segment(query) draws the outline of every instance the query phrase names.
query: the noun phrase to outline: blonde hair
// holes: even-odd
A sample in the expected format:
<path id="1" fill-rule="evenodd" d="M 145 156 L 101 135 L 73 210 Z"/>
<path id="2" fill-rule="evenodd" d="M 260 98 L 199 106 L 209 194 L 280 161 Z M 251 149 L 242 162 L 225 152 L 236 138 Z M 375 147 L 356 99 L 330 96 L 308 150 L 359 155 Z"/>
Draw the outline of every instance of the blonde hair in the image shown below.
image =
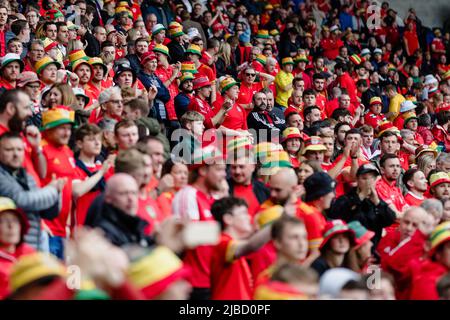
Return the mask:
<path id="1" fill-rule="evenodd" d="M 231 46 L 230 44 L 226 42 L 222 42 L 219 49 L 219 57 L 220 57 L 224 60 L 225 64 L 226 67 L 230 66 L 231 62 Z"/>
<path id="2" fill-rule="evenodd" d="M 69 84 L 61 83 L 57 83 L 52 86 L 50 90 L 56 89 L 59 90 L 62 96 L 62 105 L 70 107 L 74 109 L 76 108 L 77 104 L 77 99 L 73 92 L 72 88 Z"/>

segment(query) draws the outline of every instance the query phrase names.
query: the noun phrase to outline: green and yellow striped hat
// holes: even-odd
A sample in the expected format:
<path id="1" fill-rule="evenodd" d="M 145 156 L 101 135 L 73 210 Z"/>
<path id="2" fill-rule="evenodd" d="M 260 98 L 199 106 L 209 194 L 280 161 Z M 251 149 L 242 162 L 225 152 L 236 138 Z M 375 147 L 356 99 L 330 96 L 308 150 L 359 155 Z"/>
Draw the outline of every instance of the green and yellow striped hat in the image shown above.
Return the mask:
<path id="1" fill-rule="evenodd" d="M 183 62 L 181 65 L 181 73 L 189 73 L 194 74 L 198 73 L 197 68 L 196 70 L 195 63 L 193 62 Z"/>
<path id="2" fill-rule="evenodd" d="M 280 34 L 280 32 L 276 29 L 274 29 L 270 31 L 270 35 L 272 36 L 276 36 Z"/>
<path id="3" fill-rule="evenodd" d="M 153 49 L 154 52 L 158 52 L 163 54 L 170 58 L 169 51 L 168 47 L 167 47 L 164 45 L 160 44 L 156 44 L 154 48 Z"/>
<path id="4" fill-rule="evenodd" d="M 268 30 L 259 30 L 256 36 L 256 38 L 261 39 L 268 39 L 270 38 Z"/>
<path id="5" fill-rule="evenodd" d="M 298 55 L 294 57 L 294 61 L 296 64 L 300 62 L 310 63 L 309 62 L 309 61 L 306 55 L 300 54 L 302 55 Z"/>
<path id="6" fill-rule="evenodd" d="M 442 223 L 436 227 L 432 233 L 431 232 L 430 239 L 431 247 L 429 253 L 429 257 L 433 257 L 438 247 L 447 242 L 450 241 L 450 221 L 449 221 Z"/>
<path id="7" fill-rule="evenodd" d="M 293 168 L 291 161 L 287 152 L 283 150 L 278 150 L 270 153 L 262 164 L 260 174 L 263 175 L 271 175 L 275 174 L 282 168 Z"/>
<path id="8" fill-rule="evenodd" d="M 266 65 L 267 59 L 267 57 L 266 56 L 262 54 L 258 54 L 256 58 L 257 61 L 264 65 Z"/>
<path id="9" fill-rule="evenodd" d="M 284 65 L 288 65 L 289 64 L 294 65 L 294 62 L 292 58 L 290 57 L 287 57 L 285 58 L 282 59 L 282 63 L 283 67 Z"/>
<path id="10" fill-rule="evenodd" d="M 51 64 L 55 64 L 58 69 L 61 67 L 60 63 L 54 60 L 50 57 L 48 56 L 44 56 L 44 57 L 35 63 L 36 74 L 37 72 L 38 76 L 47 66 Z"/>
<path id="11" fill-rule="evenodd" d="M 258 144 L 257 144 L 254 149 L 256 159 L 260 161 L 260 162 L 264 162 L 269 155 L 273 152 L 277 151 L 282 150 L 282 146 L 281 145 L 270 142 L 262 142 Z"/>
<path id="12" fill-rule="evenodd" d="M 203 166 L 216 164 L 221 163 L 225 163 L 223 158 L 223 154 L 213 145 L 208 145 L 208 146 L 201 148 L 195 150 L 193 154 L 193 163 L 188 164 L 190 169 L 196 169 Z"/>
<path id="13" fill-rule="evenodd" d="M 357 66 L 361 64 L 362 62 L 362 60 L 360 56 L 356 54 L 354 54 L 350 56 L 349 59 L 352 62 Z"/>
<path id="14" fill-rule="evenodd" d="M 47 110 L 42 113 L 42 124 L 41 131 L 43 131 L 57 127 L 64 124 L 75 124 L 75 115 L 74 111 L 67 107 L 61 105 Z"/>
<path id="15" fill-rule="evenodd" d="M 220 85 L 220 90 L 221 94 L 223 94 L 229 89 L 236 85 L 240 86 L 239 85 L 239 83 L 234 80 L 235 79 L 230 76 L 225 77 L 222 81 L 221 80 L 219 87 Z"/>
<path id="16" fill-rule="evenodd" d="M 262 210 L 256 214 L 255 219 L 255 220 L 260 228 L 262 228 L 275 221 L 281 217 L 283 213 L 284 208 L 279 205 L 275 205 L 268 208 Z"/>
<path id="17" fill-rule="evenodd" d="M 183 72 L 179 79 L 180 83 L 180 84 L 186 81 L 191 80 L 191 81 L 195 79 L 194 75 L 193 74 L 189 72 L 185 72 L 184 74 Z"/>
<path id="18" fill-rule="evenodd" d="M 192 44 L 190 46 L 189 44 L 187 51 L 186 49 L 186 53 L 190 53 L 198 55 L 200 57 L 202 57 L 201 50 L 201 49 L 198 45 Z"/>

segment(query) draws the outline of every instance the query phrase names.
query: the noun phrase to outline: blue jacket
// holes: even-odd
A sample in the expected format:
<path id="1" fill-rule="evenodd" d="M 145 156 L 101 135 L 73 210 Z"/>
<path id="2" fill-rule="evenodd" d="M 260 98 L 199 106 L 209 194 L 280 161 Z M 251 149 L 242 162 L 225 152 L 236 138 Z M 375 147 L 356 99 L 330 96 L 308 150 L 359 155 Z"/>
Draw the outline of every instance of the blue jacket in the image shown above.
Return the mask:
<path id="1" fill-rule="evenodd" d="M 156 15 L 157 19 L 157 22 L 163 24 L 167 29 L 169 24 L 173 19 L 173 16 L 171 11 L 168 5 L 167 4 L 159 5 L 152 2 L 154 1 L 148 0 L 144 0 L 144 1 L 141 5 L 141 10 L 144 21 L 146 21 L 147 16 L 152 13 Z"/>

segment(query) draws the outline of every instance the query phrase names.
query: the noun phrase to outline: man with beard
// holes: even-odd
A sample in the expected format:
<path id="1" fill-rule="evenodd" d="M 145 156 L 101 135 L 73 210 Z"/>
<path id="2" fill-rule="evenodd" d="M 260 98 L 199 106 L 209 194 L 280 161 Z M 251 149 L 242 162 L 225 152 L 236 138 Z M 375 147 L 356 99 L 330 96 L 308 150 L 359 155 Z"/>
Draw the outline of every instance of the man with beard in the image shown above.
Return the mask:
<path id="1" fill-rule="evenodd" d="M 193 84 L 194 76 L 192 73 L 186 72 L 179 78 L 179 89 L 180 91 L 174 100 L 175 109 L 178 119 L 182 119 L 181 118 L 187 110 L 188 112 L 188 106 L 192 98 L 193 88 Z"/>
<path id="2" fill-rule="evenodd" d="M 436 173 L 431 175 L 430 180 L 430 186 L 431 190 L 430 191 L 433 196 L 439 200 L 444 201 L 450 199 L 450 178 L 448 174 L 449 173 L 442 172 L 438 172 Z"/>
<path id="3" fill-rule="evenodd" d="M 425 199 L 424 195 L 428 188 L 427 184 L 427 180 L 423 172 L 419 170 L 414 168 L 409 170 L 405 172 L 402 179 L 404 184 L 408 190 L 408 192 L 405 196 L 406 203 L 410 206 L 420 206 Z"/>
<path id="4" fill-rule="evenodd" d="M 286 130 L 286 123 L 283 110 L 279 108 L 274 108 L 275 104 L 275 100 L 273 92 L 269 89 L 265 88 L 260 91 L 266 94 L 267 102 L 267 111 L 274 121 L 274 125 L 280 130 L 280 132 L 284 131 L 285 128 Z"/>
<path id="5" fill-rule="evenodd" d="M 13 89 L 5 92 L 0 97 L 0 135 L 6 132 L 12 131 L 10 132 L 22 133 L 24 130 L 23 137 L 25 148 L 25 158 L 23 166 L 27 171 L 35 180 L 38 186 L 40 186 L 40 180 L 45 176 L 47 165 L 40 146 L 41 139 L 41 135 L 38 128 L 34 126 L 25 127 L 27 119 L 32 115 L 32 109 L 30 108 L 31 100 L 27 94 L 17 89 Z"/>
<path id="6" fill-rule="evenodd" d="M 274 119 L 269 114 L 267 110 L 267 98 L 266 94 L 260 91 L 254 94 L 252 100 L 253 106 L 253 110 L 247 117 L 247 122 L 248 128 L 254 130 L 255 132 L 256 143 L 267 141 L 271 141 L 273 135 L 277 140 L 280 134 L 280 130 L 276 127 L 274 123 Z"/>
<path id="7" fill-rule="evenodd" d="M 398 188 L 396 184 L 401 172 L 401 166 L 400 161 L 397 155 L 388 153 L 383 155 L 380 160 L 380 165 L 382 178 L 377 181 L 376 186 L 376 190 L 380 199 L 386 202 L 391 209 L 395 212 L 397 219 L 402 218 L 403 212 L 408 206 L 399 187 Z M 393 223 L 395 224 L 389 228 L 396 228 L 399 224 Z"/>
<path id="8" fill-rule="evenodd" d="M 86 86 L 91 79 L 93 74 L 93 67 L 85 60 L 77 60 L 72 66 L 72 71 L 78 76 L 79 80 L 79 85 L 83 88 Z"/>
<path id="9" fill-rule="evenodd" d="M 69 40 L 69 33 L 68 28 L 66 22 L 59 22 L 56 24 L 57 28 L 57 40 L 58 44 L 57 47 L 61 52 L 65 57 L 67 53 L 68 52 L 66 48 L 68 44 Z"/>
<path id="10" fill-rule="evenodd" d="M 1 62 L 0 69 L 0 88 L 4 88 L 8 90 L 14 89 L 16 86 L 16 82 L 18 77 L 24 68 L 24 64 L 19 55 L 13 53 L 9 53 L 3 57 Z"/>
<path id="11" fill-rule="evenodd" d="M 253 175 L 256 167 L 254 161 L 254 157 L 252 152 L 248 152 L 245 155 L 236 159 L 228 159 L 233 161 L 230 166 L 230 177 L 228 180 L 228 184 L 230 188 L 230 193 L 235 197 L 245 199 L 247 203 L 249 213 L 252 218 L 254 217 L 259 207 L 269 196 L 269 189 L 260 181 L 254 178 Z M 242 150 L 242 148 L 237 150 Z"/>
<path id="12" fill-rule="evenodd" d="M 194 152 L 194 157 L 193 162 L 190 166 L 190 170 L 189 185 L 181 189 L 175 196 L 173 202 L 173 213 L 175 217 L 201 222 L 215 220 L 211 213 L 211 207 L 215 200 L 213 194 L 221 190 L 223 182 L 226 176 L 226 166 L 220 153 L 214 146 L 210 145 L 199 150 L 201 152 Z M 209 299 L 210 295 L 210 267 L 214 246 L 200 246 L 192 250 L 187 251 L 184 259 L 184 263 L 192 268 L 192 276 L 191 281 L 193 288 L 191 299 Z"/>
<path id="13" fill-rule="evenodd" d="M 97 101 L 99 97 L 101 92 L 108 87 L 103 85 L 104 79 L 108 72 L 108 67 L 104 64 L 102 59 L 97 57 L 93 57 L 88 62 L 92 67 L 93 71 L 93 75 L 90 81 L 86 84 L 84 88 L 86 94 L 90 99 L 88 106 L 91 105 Z"/>
<path id="14" fill-rule="evenodd" d="M 145 38 L 137 38 L 134 45 L 135 52 L 134 54 L 130 54 L 125 57 L 130 63 L 132 69 L 137 73 L 142 69 L 141 66 L 141 59 L 143 54 L 149 51 L 149 44 L 147 39 Z"/>
<path id="15" fill-rule="evenodd" d="M 42 141 L 43 149 L 43 153 L 47 161 L 47 173 L 42 182 L 44 186 L 52 181 L 54 177 L 59 178 L 67 178 L 67 182 L 62 191 L 62 205 L 58 217 L 51 221 L 45 223 L 49 230 L 49 240 L 50 252 L 62 260 L 64 256 L 64 249 L 63 240 L 67 235 L 67 231 L 69 224 L 76 220 L 71 216 L 73 202 L 72 197 L 72 180 L 75 176 L 75 162 L 73 152 L 68 146 L 74 122 L 74 111 L 65 106 L 60 106 L 43 112 L 42 119 L 42 128 L 44 140 Z"/>

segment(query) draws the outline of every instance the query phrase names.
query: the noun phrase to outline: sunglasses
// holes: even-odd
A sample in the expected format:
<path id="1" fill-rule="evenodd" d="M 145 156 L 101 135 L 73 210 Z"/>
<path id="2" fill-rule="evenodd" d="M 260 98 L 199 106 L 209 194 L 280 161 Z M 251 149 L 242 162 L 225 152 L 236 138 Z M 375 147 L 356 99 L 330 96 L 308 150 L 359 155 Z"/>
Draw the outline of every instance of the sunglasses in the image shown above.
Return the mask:
<path id="1" fill-rule="evenodd" d="M 254 77 L 256 76 L 256 73 L 245 73 L 245 75 L 251 77 L 249 76 Z"/>

